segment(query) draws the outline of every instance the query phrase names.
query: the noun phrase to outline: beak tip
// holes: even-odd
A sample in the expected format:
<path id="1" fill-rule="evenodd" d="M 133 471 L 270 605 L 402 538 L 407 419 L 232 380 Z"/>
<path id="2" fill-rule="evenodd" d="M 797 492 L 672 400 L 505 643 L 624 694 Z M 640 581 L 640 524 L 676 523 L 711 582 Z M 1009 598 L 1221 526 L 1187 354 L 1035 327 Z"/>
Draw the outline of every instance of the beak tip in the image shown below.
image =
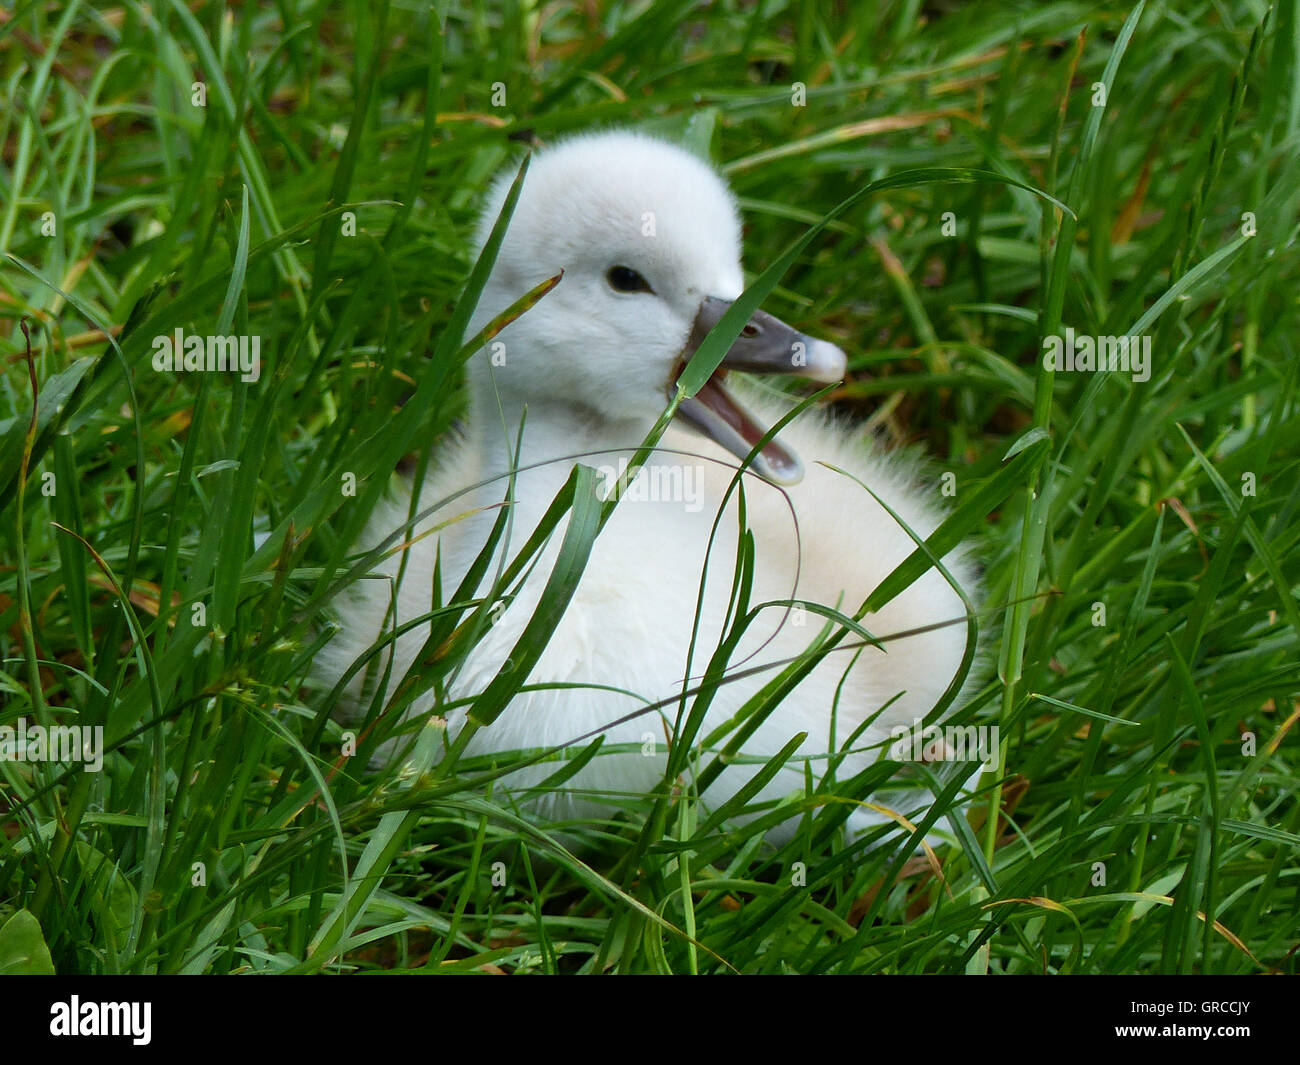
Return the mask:
<path id="1" fill-rule="evenodd" d="M 813 338 L 808 342 L 806 356 L 807 360 L 804 375 L 818 382 L 825 383 L 835 383 L 843 380 L 847 367 L 847 356 L 841 348 L 830 342 Z"/>
<path id="2" fill-rule="evenodd" d="M 786 488 L 795 486 L 803 480 L 804 470 L 801 463 L 795 467 L 778 473 L 770 470 L 759 474 L 776 486 Z"/>

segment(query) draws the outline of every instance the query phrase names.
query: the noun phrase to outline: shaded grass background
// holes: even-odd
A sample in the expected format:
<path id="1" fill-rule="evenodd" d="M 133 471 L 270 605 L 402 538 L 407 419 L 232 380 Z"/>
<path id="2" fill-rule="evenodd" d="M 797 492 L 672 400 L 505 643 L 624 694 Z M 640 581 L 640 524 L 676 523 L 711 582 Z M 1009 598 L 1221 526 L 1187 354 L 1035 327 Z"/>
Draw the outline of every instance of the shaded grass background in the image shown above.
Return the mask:
<path id="1" fill-rule="evenodd" d="M 0 498 L 4 533 L 0 725 L 22 718 L 104 726 L 111 749 L 103 774 L 0 762 L 0 969 L 30 941 L 29 911 L 59 972 L 270 971 L 354 968 L 779 972 L 1294 972 L 1297 935 L 1297 556 L 1296 207 L 1300 181 L 1297 3 L 1259 3 L 752 5 L 410 5 L 183 5 L 20 4 L 0 16 Z M 778 853 L 668 793 L 586 833 L 580 859 L 491 795 L 488 766 L 453 762 L 418 782 L 356 771 L 306 674 L 355 535 L 398 459 L 442 435 L 458 414 L 469 234 L 485 182 L 522 147 L 607 122 L 677 136 L 720 163 L 745 208 L 747 265 L 756 272 L 863 184 L 919 167 L 980 168 L 1047 191 L 1070 205 L 1078 222 L 1023 189 L 996 183 L 915 185 L 869 197 L 831 222 L 787 272 L 765 307 L 846 347 L 852 375 L 831 399 L 899 442 L 920 442 L 952 472 L 986 564 L 991 604 L 1037 596 L 1004 615 L 999 675 L 959 717 L 1003 728 L 1005 773 L 985 778 L 973 825 L 936 880 L 908 843 L 845 848 L 835 827 L 894 766 L 809 794 L 801 833 Z M 261 381 L 155 374 L 151 340 L 177 328 L 262 336 Z M 1153 380 L 1044 373 L 1040 339 L 1067 324 L 1083 334 L 1151 334 Z M 448 594 L 447 628 L 482 609 Z M 36 414 L 19 318 L 31 318 Z"/>

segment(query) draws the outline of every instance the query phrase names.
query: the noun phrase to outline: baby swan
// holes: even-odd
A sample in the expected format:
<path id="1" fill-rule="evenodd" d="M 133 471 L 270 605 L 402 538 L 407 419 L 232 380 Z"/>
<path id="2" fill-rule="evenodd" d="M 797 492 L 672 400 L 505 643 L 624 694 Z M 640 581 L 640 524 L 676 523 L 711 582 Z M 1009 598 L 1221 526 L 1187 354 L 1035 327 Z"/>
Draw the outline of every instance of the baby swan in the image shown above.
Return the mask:
<path id="1" fill-rule="evenodd" d="M 419 527 L 442 529 L 410 545 L 392 619 L 389 581 L 358 581 L 340 607 L 343 627 L 318 658 L 318 677 L 333 684 L 383 632 L 430 611 L 436 563 L 446 596 L 459 585 L 490 535 L 512 467 L 518 470 L 506 558 L 517 554 L 579 462 L 598 468 L 610 484 L 666 407 L 683 363 L 743 288 L 738 212 L 730 191 L 709 165 L 669 143 L 625 131 L 575 137 L 539 153 L 533 161 L 469 330 L 471 336 L 532 289 L 563 271 L 559 284 L 469 361 L 470 411 L 462 440 L 441 452 L 419 495 L 421 509 L 456 495 Z M 760 312 L 750 321 L 707 386 L 687 400 L 596 540 L 580 582 L 522 692 L 468 744 L 468 755 L 555 747 L 603 733 L 603 753 L 532 805 L 549 820 L 601 818 L 661 781 L 681 691 L 696 687 L 729 628 L 738 533 L 736 492 L 718 520 L 738 465 L 789 406 L 754 393 L 738 404 L 728 370 L 793 374 L 836 382 L 846 369 L 844 352 Z M 744 475 L 745 517 L 754 552 L 750 610 L 764 604 L 729 657 L 728 670 L 745 674 L 716 687 L 698 738 L 707 737 L 782 671 L 779 664 L 808 650 L 827 620 L 792 600 L 853 613 L 916 544 L 857 478 L 919 535 L 929 536 L 943 516 L 906 461 L 882 454 L 818 414 L 806 413 L 781 430 Z M 874 636 L 918 632 L 868 648 L 832 651 L 787 694 L 700 797 L 712 809 L 733 795 L 799 733 L 807 733 L 796 753 L 751 801 L 775 801 L 804 792 L 806 765 L 816 779 L 866 720 L 874 718 L 834 771 L 842 782 L 878 760 L 896 726 L 913 727 L 937 704 L 961 667 L 968 637 L 964 618 L 963 600 L 933 568 L 861 624 Z M 524 580 L 508 595 L 436 706 L 431 694 L 406 712 L 443 714 L 452 739 L 465 722 L 467 704 L 501 671 L 535 610 L 558 553 L 562 525 Z M 389 693 L 397 688 L 429 634 L 422 625 L 393 643 Z M 381 505 L 370 522 L 367 547 L 388 537 L 407 520 L 409 497 Z M 943 561 L 970 600 L 977 601 L 975 569 L 960 549 Z M 513 174 L 506 174 L 489 194 L 478 236 L 482 246 L 505 200 Z M 515 793 L 556 773 L 551 760 L 515 771 L 500 782 Z M 850 817 L 851 830 L 880 822 L 865 807 Z M 403 555 L 393 554 L 377 570 L 396 578 Z M 728 734 L 699 760 L 704 766 L 733 735 Z M 908 815 L 925 806 L 912 790 Z M 491 588 L 492 565 L 476 595 Z"/>

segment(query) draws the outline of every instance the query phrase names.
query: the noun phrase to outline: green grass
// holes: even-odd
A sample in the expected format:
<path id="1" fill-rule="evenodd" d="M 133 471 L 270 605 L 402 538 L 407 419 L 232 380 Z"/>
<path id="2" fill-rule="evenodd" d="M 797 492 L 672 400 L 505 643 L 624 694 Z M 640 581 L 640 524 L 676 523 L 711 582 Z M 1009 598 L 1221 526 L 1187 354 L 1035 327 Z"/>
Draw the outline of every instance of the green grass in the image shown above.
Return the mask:
<path id="1" fill-rule="evenodd" d="M 387 4 L 20 3 L 0 19 L 0 727 L 20 719 L 104 726 L 109 751 L 102 774 L 56 764 L 0 762 L 0 968 L 77 972 L 418 971 L 1295 973 L 1300 941 L 1300 664 L 1300 419 L 1297 415 L 1300 151 L 1300 6 L 1294 1 L 1095 3 L 812 5 L 673 2 L 552 6 Z M 775 314 L 845 345 L 852 375 L 830 398 L 900 441 L 918 442 L 957 480 L 952 517 L 931 542 L 969 534 L 985 564 L 998 671 L 957 718 L 1001 727 L 1005 771 L 984 777 L 969 828 L 935 880 L 906 838 L 846 848 L 836 829 L 894 765 L 809 791 L 799 834 L 778 852 L 762 843 L 763 822 L 724 824 L 668 785 L 612 822 L 560 833 L 531 824 L 495 792 L 503 767 L 450 757 L 416 777 L 360 770 L 397 715 L 382 717 L 348 760 L 327 697 L 304 682 L 336 592 L 366 567 L 349 546 L 404 454 L 423 460 L 457 416 L 474 284 L 468 238 L 485 183 L 521 146 L 599 124 L 630 124 L 684 140 L 720 163 L 746 210 L 746 259 L 755 279 L 842 202 L 864 192 L 753 290 Z M 151 338 L 177 329 L 262 336 L 259 382 L 153 372 Z M 1151 336 L 1152 379 L 1046 371 L 1040 341 L 1067 326 L 1079 334 Z M 601 519 L 582 472 L 557 504 L 576 513 L 546 606 L 561 608 Z M 470 648 L 488 605 L 447 587 L 435 629 L 447 647 L 421 683 L 435 688 Z M 676 770 L 715 756 L 678 744 Z M 485 714 L 514 693 L 505 685 L 485 694 Z M 417 755 L 431 765 L 434 732 L 422 729 Z"/>

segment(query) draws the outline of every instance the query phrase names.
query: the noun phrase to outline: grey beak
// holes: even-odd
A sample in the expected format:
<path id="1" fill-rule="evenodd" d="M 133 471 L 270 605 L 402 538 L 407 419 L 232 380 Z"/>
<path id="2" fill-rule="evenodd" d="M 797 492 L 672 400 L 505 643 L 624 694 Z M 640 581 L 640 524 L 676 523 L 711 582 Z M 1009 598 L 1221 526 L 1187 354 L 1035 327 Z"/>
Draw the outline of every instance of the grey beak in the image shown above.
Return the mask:
<path id="1" fill-rule="evenodd" d="M 834 383 L 843 379 L 846 369 L 846 356 L 838 346 L 800 333 L 774 316 L 760 310 L 753 315 L 722 361 L 723 368 L 762 374 L 793 374 L 824 383 Z M 697 315 L 687 349 L 693 353 L 732 305 L 732 301 L 710 296 L 704 300 Z"/>
<path id="2" fill-rule="evenodd" d="M 792 374 L 831 384 L 842 379 L 846 369 L 846 355 L 837 345 L 803 335 L 773 316 L 761 311 L 755 313 L 724 357 L 718 370 L 695 396 L 680 403 L 678 414 L 695 428 L 743 460 L 767 431 L 725 389 L 721 380 L 729 370 L 768 374 Z M 750 468 L 768 481 L 791 486 L 803 478 L 803 465 L 797 456 L 774 438 L 754 457 Z M 728 309 L 732 301 L 709 296 L 700 307 L 684 355 L 688 360 Z"/>

